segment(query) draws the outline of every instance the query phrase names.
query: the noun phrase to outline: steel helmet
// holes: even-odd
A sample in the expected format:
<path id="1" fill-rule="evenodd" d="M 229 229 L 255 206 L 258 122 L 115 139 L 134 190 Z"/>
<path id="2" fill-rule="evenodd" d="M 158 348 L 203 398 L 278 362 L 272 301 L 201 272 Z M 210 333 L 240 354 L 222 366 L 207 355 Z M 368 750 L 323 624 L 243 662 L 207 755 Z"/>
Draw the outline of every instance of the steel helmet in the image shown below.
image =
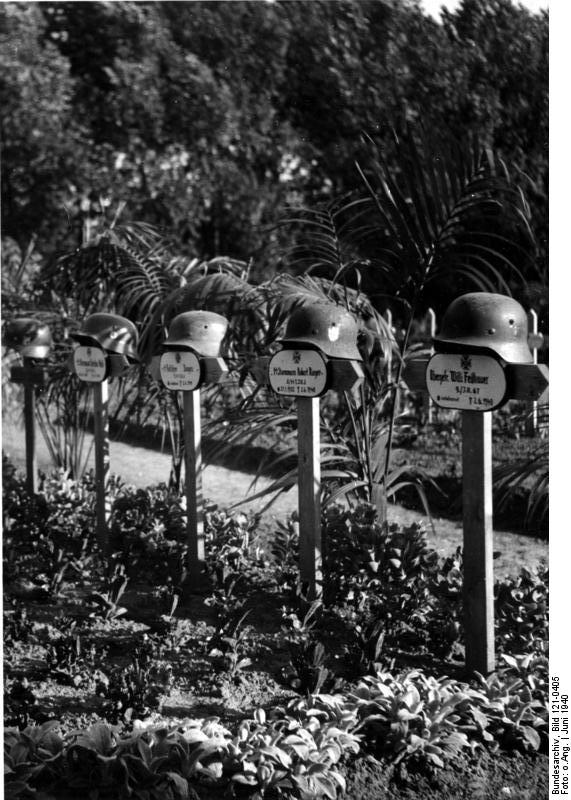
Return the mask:
<path id="1" fill-rule="evenodd" d="M 220 354 L 220 347 L 228 327 L 228 322 L 226 318 L 214 312 L 198 310 L 181 313 L 173 319 L 170 325 L 167 339 L 164 344 L 165 349 L 191 349 L 201 356 L 217 358 Z"/>
<path id="2" fill-rule="evenodd" d="M 138 360 L 137 352 L 138 338 L 137 328 L 131 320 L 113 313 L 99 312 L 91 315 L 86 319 L 80 331 L 69 336 L 82 345 L 98 346 L 104 350 L 121 355 L 133 360 Z"/>
<path id="3" fill-rule="evenodd" d="M 508 363 L 533 363 L 533 357 L 528 345 L 528 327 L 526 313 L 520 304 L 509 296 L 483 292 L 473 292 L 461 296 L 452 302 L 444 314 L 440 332 L 434 339 L 437 349 L 442 350 L 449 346 L 459 345 L 474 348 L 483 348 L 492 351 Z"/>
<path id="4" fill-rule="evenodd" d="M 304 305 L 295 309 L 289 318 L 284 336 L 281 342 L 288 345 L 303 344 L 315 345 L 325 354 L 331 357 L 362 361 L 362 357 L 357 347 L 358 326 L 352 315 L 345 309 L 332 303 L 317 302 Z"/>
<path id="5" fill-rule="evenodd" d="M 3 344 L 18 351 L 23 357 L 37 359 L 44 359 L 48 357 L 52 344 L 52 338 L 49 326 L 33 318 L 17 318 L 6 322 L 3 332 Z"/>

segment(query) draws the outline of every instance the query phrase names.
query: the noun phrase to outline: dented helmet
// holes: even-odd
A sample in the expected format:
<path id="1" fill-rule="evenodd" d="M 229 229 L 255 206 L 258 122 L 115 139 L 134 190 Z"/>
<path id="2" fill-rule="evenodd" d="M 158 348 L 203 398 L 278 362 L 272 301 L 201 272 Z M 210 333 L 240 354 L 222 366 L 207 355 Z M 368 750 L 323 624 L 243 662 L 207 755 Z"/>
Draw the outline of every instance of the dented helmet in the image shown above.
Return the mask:
<path id="1" fill-rule="evenodd" d="M 358 326 L 352 315 L 345 309 L 332 303 L 321 303 L 317 302 L 304 305 L 295 309 L 289 318 L 284 336 L 281 342 L 288 345 L 313 345 L 320 349 L 324 354 L 333 358 L 340 358 L 361 361 L 362 357 L 357 346 Z"/>
<path id="2" fill-rule="evenodd" d="M 47 359 L 52 345 L 52 335 L 48 325 L 33 318 L 16 318 L 5 323 L 2 337 L 4 346 L 15 349 L 22 357 L 36 359 Z"/>
<path id="3" fill-rule="evenodd" d="M 436 349 L 442 352 L 448 348 L 458 346 L 490 350 L 508 363 L 533 363 L 533 357 L 528 345 L 528 326 L 526 313 L 521 305 L 511 297 L 498 294 L 482 292 L 473 292 L 461 296 L 451 303 L 444 315 L 439 333 L 434 339 Z"/>
<path id="4" fill-rule="evenodd" d="M 189 349 L 194 351 L 200 356 L 217 358 L 220 354 L 221 344 L 228 328 L 228 322 L 226 318 L 214 312 L 206 311 L 189 311 L 180 314 L 173 319 L 170 325 L 167 339 L 164 344 L 165 349 Z"/>
<path id="5" fill-rule="evenodd" d="M 109 352 L 124 356 L 134 361 L 138 360 L 137 352 L 138 338 L 137 328 L 131 320 L 112 313 L 100 312 L 91 315 L 86 319 L 80 331 L 69 335 L 73 339 L 84 346 L 97 346 Z"/>

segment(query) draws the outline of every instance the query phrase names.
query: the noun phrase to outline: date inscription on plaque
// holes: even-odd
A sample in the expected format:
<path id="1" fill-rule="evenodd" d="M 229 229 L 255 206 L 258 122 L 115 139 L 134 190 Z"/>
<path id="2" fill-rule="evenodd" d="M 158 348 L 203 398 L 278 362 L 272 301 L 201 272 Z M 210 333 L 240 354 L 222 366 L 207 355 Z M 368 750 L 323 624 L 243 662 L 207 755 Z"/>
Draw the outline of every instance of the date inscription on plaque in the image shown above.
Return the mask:
<path id="1" fill-rule="evenodd" d="M 438 353 L 433 356 L 428 363 L 426 371 L 426 384 L 431 399 L 440 407 L 460 410 L 479 411 L 491 411 L 501 406 L 506 399 L 507 387 L 505 372 L 501 364 L 493 356 L 465 354 L 446 354 Z"/>
<path id="2" fill-rule="evenodd" d="M 105 352 L 100 348 L 89 346 L 77 346 L 73 352 L 73 364 L 75 373 L 79 379 L 86 382 L 99 383 L 103 382 L 107 375 L 107 360 Z"/>
<path id="3" fill-rule="evenodd" d="M 160 363 L 160 374 L 162 381 L 167 388 L 173 390 L 188 391 L 192 391 L 198 388 L 201 380 L 201 368 L 199 359 L 196 354 L 190 351 L 167 351 L 161 356 Z"/>
<path id="4" fill-rule="evenodd" d="M 302 397 L 318 397 L 326 390 L 328 381 L 326 361 L 319 352 L 312 350 L 292 350 L 286 349 L 275 354 L 271 359 L 268 366 L 270 387 L 279 395 Z"/>

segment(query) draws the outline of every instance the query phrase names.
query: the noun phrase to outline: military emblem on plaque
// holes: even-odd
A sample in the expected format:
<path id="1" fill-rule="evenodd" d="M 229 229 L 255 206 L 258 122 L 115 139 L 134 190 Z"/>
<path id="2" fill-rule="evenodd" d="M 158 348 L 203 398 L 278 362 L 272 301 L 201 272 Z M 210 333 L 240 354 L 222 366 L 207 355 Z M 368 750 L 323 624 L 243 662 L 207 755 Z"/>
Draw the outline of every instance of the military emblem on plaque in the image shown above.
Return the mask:
<path id="1" fill-rule="evenodd" d="M 79 379 L 95 383 L 101 382 L 108 377 L 121 376 L 137 361 L 138 332 L 134 322 L 115 313 L 99 312 L 89 316 L 79 331 L 70 335 L 78 344 L 72 355 L 73 368 Z"/>
<path id="2" fill-rule="evenodd" d="M 509 366 L 533 364 L 533 356 L 529 348 L 527 315 L 521 305 L 511 297 L 485 292 L 473 292 L 461 296 L 451 303 L 444 315 L 440 332 L 434 339 L 435 353 L 426 366 L 426 387 L 432 400 L 440 407 L 465 411 L 491 411 L 500 407 L 509 399 Z"/>
<path id="3" fill-rule="evenodd" d="M 164 386 L 174 391 L 195 391 L 205 382 L 215 382 L 227 373 L 227 367 L 220 356 L 222 343 L 228 329 L 228 321 L 222 316 L 214 312 L 202 311 L 189 311 L 177 315 L 170 324 L 168 336 L 163 346 L 164 353 L 159 357 L 159 373 Z"/>
<path id="4" fill-rule="evenodd" d="M 345 309 L 332 303 L 323 302 L 304 305 L 296 309 L 289 318 L 284 336 L 281 340 L 282 349 L 271 357 L 268 364 L 268 377 L 270 386 L 276 394 L 295 397 L 320 397 L 330 388 L 342 387 L 347 388 L 362 378 L 362 370 L 354 364 L 362 360 L 357 346 L 358 326 L 352 315 Z"/>

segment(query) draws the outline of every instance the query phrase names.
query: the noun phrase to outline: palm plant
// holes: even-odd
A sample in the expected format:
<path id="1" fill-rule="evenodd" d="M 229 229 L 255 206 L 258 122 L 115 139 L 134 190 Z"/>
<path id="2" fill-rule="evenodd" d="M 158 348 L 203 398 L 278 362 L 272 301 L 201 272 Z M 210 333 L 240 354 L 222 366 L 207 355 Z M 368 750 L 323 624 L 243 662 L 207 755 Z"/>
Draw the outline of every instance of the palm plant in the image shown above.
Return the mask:
<path id="1" fill-rule="evenodd" d="M 522 279 L 515 260 L 532 257 L 533 237 L 529 224 L 529 211 L 521 188 L 511 180 L 505 164 L 473 134 L 461 142 L 435 142 L 427 133 L 408 130 L 402 138 L 394 137 L 398 163 L 395 169 L 385 161 L 382 148 L 369 139 L 369 162 L 356 165 L 364 188 L 352 197 L 333 202 L 318 210 L 298 209 L 288 214 L 283 223 L 298 228 L 298 240 L 287 255 L 290 268 L 306 275 L 297 279 L 283 277 L 262 289 L 282 312 L 321 295 L 352 310 L 362 322 L 361 343 L 366 379 L 358 397 L 347 397 L 345 424 L 335 427 L 323 420 L 323 477 L 331 497 L 358 495 L 374 502 L 384 520 L 387 498 L 411 478 L 420 487 L 419 475 L 405 478 L 402 470 L 391 471 L 391 454 L 395 427 L 398 423 L 397 393 L 401 385 L 403 366 L 416 352 L 409 344 L 413 323 L 427 288 L 436 284 L 510 293 L 510 279 Z M 260 414 L 258 409 L 247 406 L 232 416 L 235 424 L 250 422 L 249 435 L 262 432 L 273 420 L 290 424 L 291 410 L 273 407 Z M 404 319 L 404 333 L 398 345 L 372 303 L 389 299 L 397 305 Z M 284 491 L 295 482 L 295 469 L 270 488 Z M 386 357 L 390 349 L 397 349 L 395 375 L 386 372 Z M 366 284 L 368 297 L 360 289 Z"/>
<path id="2" fill-rule="evenodd" d="M 504 510 L 512 499 L 517 496 L 518 491 L 527 487 L 529 490 L 525 513 L 525 523 L 527 527 L 535 523 L 539 531 L 547 518 L 549 510 L 549 446 L 547 441 L 540 441 L 534 452 L 530 457 L 512 462 L 497 468 L 494 472 L 494 487 L 496 506 L 498 512 Z"/>
<path id="3" fill-rule="evenodd" d="M 345 214 L 355 209 L 357 214 L 352 235 L 360 247 L 378 248 L 380 231 L 384 243 L 367 267 L 377 273 L 380 286 L 386 285 L 395 289 L 395 296 L 404 311 L 405 323 L 395 378 L 390 387 L 391 399 L 381 482 L 381 493 L 387 491 L 392 442 L 397 418 L 397 395 L 406 359 L 415 355 L 408 350 L 412 327 L 426 289 L 437 282 L 460 288 L 463 284 L 482 291 L 497 291 L 510 294 L 510 279 L 524 280 L 514 258 L 529 258 L 534 249 L 533 235 L 529 223 L 529 209 L 521 188 L 511 180 L 505 163 L 479 140 L 476 134 L 468 135 L 463 142 L 437 142 L 425 132 L 419 133 L 409 129 L 401 140 L 394 134 L 400 168 L 396 177 L 384 158 L 380 148 L 370 139 L 372 157 L 367 165 L 357 165 L 366 193 L 341 211 Z M 340 279 L 355 265 L 337 266 L 337 275 Z"/>
<path id="4" fill-rule="evenodd" d="M 86 431 L 91 417 L 89 388 L 69 372 L 69 358 L 72 350 L 69 333 L 80 328 L 84 319 L 95 311 L 110 310 L 121 312 L 117 289 L 120 278 L 125 272 L 145 271 L 155 277 L 157 288 L 160 280 L 170 288 L 172 280 L 168 272 L 158 267 L 162 257 L 160 236 L 149 226 L 141 223 L 117 224 L 120 210 L 108 225 L 103 226 L 96 235 L 71 252 L 56 253 L 41 271 L 38 282 L 41 293 L 40 302 L 48 308 L 55 345 L 51 360 L 49 384 L 37 400 L 37 420 L 54 464 L 69 471 L 75 477 L 80 476 L 86 467 L 90 449 L 86 448 Z M 112 416 L 117 416 L 130 395 L 137 394 L 137 378 L 132 369 L 126 378 L 114 381 L 110 407 Z M 138 313 L 145 312 L 144 306 L 139 304 Z M 36 309 L 32 315 L 38 317 L 39 313 Z"/>

